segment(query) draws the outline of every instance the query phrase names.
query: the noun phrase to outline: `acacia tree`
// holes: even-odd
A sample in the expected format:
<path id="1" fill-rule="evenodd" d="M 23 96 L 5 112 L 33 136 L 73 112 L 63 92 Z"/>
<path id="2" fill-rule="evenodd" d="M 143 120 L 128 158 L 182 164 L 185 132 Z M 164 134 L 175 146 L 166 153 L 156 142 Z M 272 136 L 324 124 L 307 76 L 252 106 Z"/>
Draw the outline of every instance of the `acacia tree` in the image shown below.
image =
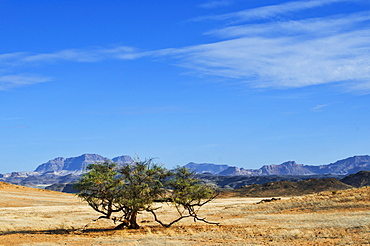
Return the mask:
<path id="1" fill-rule="evenodd" d="M 189 217 L 209 223 L 203 218 L 199 218 L 197 214 L 199 208 L 215 198 L 215 193 L 210 187 L 206 186 L 193 177 L 193 174 L 184 168 L 178 168 L 173 171 L 169 171 L 162 167 L 153 163 L 152 159 L 142 161 L 138 159 L 133 163 L 119 166 L 111 162 L 96 163 L 88 166 L 88 172 L 82 176 L 74 187 L 79 191 L 78 196 L 87 202 L 96 211 L 103 214 L 97 220 L 103 218 L 112 220 L 120 223 L 116 229 L 126 227 L 132 229 L 136 229 L 140 227 L 137 222 L 137 215 L 144 211 L 152 213 L 155 220 L 163 226 L 168 227 L 184 218 Z M 167 224 L 160 221 L 156 213 L 160 207 L 154 207 L 155 200 L 169 201 L 176 207 L 179 217 L 173 221 Z"/>
<path id="2" fill-rule="evenodd" d="M 146 209 L 153 214 L 155 220 L 163 226 L 168 227 L 177 222 L 185 218 L 192 217 L 196 222 L 197 220 L 212 224 L 220 224 L 215 222 L 210 222 L 205 219 L 198 216 L 199 211 L 202 206 L 215 199 L 218 194 L 210 186 L 206 185 L 196 178 L 195 177 L 195 173 L 184 167 L 178 167 L 173 171 L 171 173 L 171 178 L 167 183 L 168 186 L 172 191 L 167 199 L 170 200 L 175 207 L 178 214 L 178 218 L 167 224 L 158 219 L 155 213 L 155 209 Z"/>
<path id="3" fill-rule="evenodd" d="M 138 229 L 139 227 L 136 220 L 138 212 L 146 211 L 154 201 L 162 197 L 165 193 L 164 185 L 165 179 L 170 174 L 162 167 L 152 163 L 152 159 L 144 161 L 137 161 L 133 164 L 129 165 L 129 164 L 124 165 L 119 169 L 120 177 L 119 176 L 120 181 L 119 190 L 116 195 L 118 198 L 120 207 L 123 213 L 122 217 L 124 220 L 123 226 L 127 224 L 128 228 L 134 229 Z"/>
<path id="4" fill-rule="evenodd" d="M 79 191 L 78 196 L 84 200 L 96 211 L 102 214 L 98 219 L 102 218 L 111 219 L 114 212 L 119 212 L 121 209 L 119 205 L 119 197 L 116 195 L 119 189 L 120 181 L 117 177 L 119 173 L 116 170 L 116 164 L 111 162 L 107 161 L 103 163 L 90 164 L 87 168 L 87 173 L 83 174 L 81 178 L 74 187 Z"/>
<path id="5" fill-rule="evenodd" d="M 119 228 L 126 226 L 131 229 L 135 229 L 139 228 L 137 221 L 137 214 L 142 211 L 146 211 L 147 207 L 152 204 L 154 200 L 160 198 L 164 192 L 162 183 L 168 174 L 164 168 L 154 164 L 150 159 L 143 161 L 137 160 L 132 164 L 126 164 L 119 167 L 114 163 L 108 161 L 94 164 L 88 166 L 88 173 L 84 174 L 75 186 L 79 191 L 78 196 L 85 200 L 95 211 L 104 214 L 97 219 L 104 218 L 113 220 L 122 223 L 116 227 Z"/>

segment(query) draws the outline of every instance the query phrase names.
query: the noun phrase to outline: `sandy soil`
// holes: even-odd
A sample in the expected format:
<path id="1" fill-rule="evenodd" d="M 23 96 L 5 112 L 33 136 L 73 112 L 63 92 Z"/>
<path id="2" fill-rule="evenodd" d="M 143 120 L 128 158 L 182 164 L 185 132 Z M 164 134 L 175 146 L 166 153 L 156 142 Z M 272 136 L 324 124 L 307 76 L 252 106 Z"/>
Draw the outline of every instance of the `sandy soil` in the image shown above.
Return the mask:
<path id="1" fill-rule="evenodd" d="M 138 230 L 113 230 L 114 226 L 113 222 L 103 220 L 89 225 L 86 231 L 79 230 L 99 215 L 74 195 L 50 191 L 11 185 L 0 183 L 0 245 L 327 245 L 370 245 L 370 187 L 344 191 L 326 192 L 307 196 L 288 198 L 268 203 L 255 204 L 263 198 L 220 198 L 206 205 L 200 212 L 207 220 L 221 222 L 220 226 L 210 225 L 190 220 L 185 220 L 169 228 L 164 228 L 155 223 L 150 215 L 144 213 L 139 215 L 139 221 L 142 227 Z M 166 220 L 171 220 L 174 209 L 162 203 L 162 211 L 160 215 Z"/>

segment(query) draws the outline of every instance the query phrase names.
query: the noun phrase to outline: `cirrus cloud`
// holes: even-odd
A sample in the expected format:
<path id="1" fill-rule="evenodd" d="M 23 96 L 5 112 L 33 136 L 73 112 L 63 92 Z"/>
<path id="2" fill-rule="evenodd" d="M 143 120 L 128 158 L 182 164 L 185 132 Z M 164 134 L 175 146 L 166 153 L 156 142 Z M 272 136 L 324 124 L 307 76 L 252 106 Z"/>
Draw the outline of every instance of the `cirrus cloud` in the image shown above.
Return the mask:
<path id="1" fill-rule="evenodd" d="M 258 24 L 250 23 L 240 25 L 233 23 L 225 27 L 207 32 L 204 34 L 219 37 L 222 41 L 174 49 L 168 49 L 163 52 L 169 56 L 173 55 L 173 59 L 177 64 L 202 74 L 225 77 L 239 81 L 251 87 L 264 88 L 293 88 L 324 84 L 340 84 L 348 90 L 365 90 L 369 88 L 370 74 L 370 23 L 370 11 L 357 12 L 347 14 L 339 13 L 322 17 L 290 20 L 285 18 L 278 21 L 269 20 Z M 295 1 L 227 14 L 213 17 L 218 20 L 238 20 L 244 22 L 250 19 L 301 11 L 310 8 L 321 7 L 330 4 L 338 4 L 342 2 L 353 3 L 359 2 L 355 0 L 313 0 L 311 1 Z"/>
<path id="2" fill-rule="evenodd" d="M 48 82 L 52 80 L 52 79 L 53 78 L 49 77 L 34 75 L 3 75 L 5 76 L 0 76 L 0 91 L 10 90 L 11 89 L 19 87 L 41 83 Z"/>
<path id="3" fill-rule="evenodd" d="M 131 60 L 145 57 L 165 59 L 170 63 L 200 74 L 227 78 L 235 82 L 241 83 L 253 88 L 295 88 L 325 84 L 341 85 L 348 90 L 366 91 L 370 90 L 370 16 L 370 10 L 356 11 L 349 13 L 340 13 L 312 18 L 299 18 L 299 13 L 306 10 L 337 4 L 355 4 L 362 1 L 354 0 L 308 0 L 306 1 L 289 1 L 284 3 L 243 10 L 238 12 L 212 16 L 214 20 L 226 22 L 222 24 L 221 28 L 210 30 L 204 34 L 215 36 L 220 41 L 204 44 L 195 44 L 191 46 L 167 48 L 143 52 L 132 47 L 120 46 L 109 48 L 69 49 L 48 53 L 33 54 L 24 52 L 19 52 L 0 55 L 0 66 L 10 68 L 21 66 L 32 66 L 32 64 L 46 64 L 58 62 L 75 62 L 84 63 L 101 62 L 107 60 Z M 9 75 L 7 69 L 1 69 L 0 74 L 0 90 L 43 82 L 50 81 L 49 77 L 41 76 Z M 293 12 L 297 13 L 295 20 L 287 18 L 285 14 Z M 285 16 L 277 21 L 265 17 L 280 16 Z M 265 19 L 261 23 L 249 22 L 254 19 Z M 226 1 L 212 1 L 208 4 L 219 4 Z"/>

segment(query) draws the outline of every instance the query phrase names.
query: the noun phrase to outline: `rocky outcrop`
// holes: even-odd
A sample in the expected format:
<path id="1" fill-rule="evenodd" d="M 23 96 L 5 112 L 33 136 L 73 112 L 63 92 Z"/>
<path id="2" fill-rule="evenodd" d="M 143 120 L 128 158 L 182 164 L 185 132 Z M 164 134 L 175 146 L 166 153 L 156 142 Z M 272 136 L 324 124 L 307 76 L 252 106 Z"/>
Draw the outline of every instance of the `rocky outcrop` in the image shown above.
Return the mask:
<path id="1" fill-rule="evenodd" d="M 119 156 L 112 159 L 112 161 L 118 164 L 118 165 L 127 164 L 133 163 L 134 161 L 130 156 L 126 155 L 121 155 L 123 156 Z"/>
<path id="2" fill-rule="evenodd" d="M 288 196 L 295 196 L 299 195 L 316 193 L 324 191 L 331 191 L 348 189 L 353 188 L 352 186 L 345 184 L 338 180 L 333 178 L 327 178 L 325 179 L 311 179 L 295 182 L 285 181 L 271 182 L 263 184 L 254 184 L 244 187 L 239 188 L 234 191 L 236 196 L 251 197 L 265 197 Z"/>
<path id="3" fill-rule="evenodd" d="M 262 174 L 262 171 L 259 169 L 247 169 L 235 167 L 229 167 L 229 168 L 219 173 L 218 175 L 233 176 L 241 176 L 239 175 L 246 176 L 258 176 Z"/>
<path id="4" fill-rule="evenodd" d="M 200 174 L 203 173 L 218 174 L 223 171 L 227 169 L 230 166 L 226 165 L 220 165 L 209 163 L 197 163 L 191 162 L 183 166 L 193 171 Z"/>
<path id="5" fill-rule="evenodd" d="M 263 175 L 308 175 L 317 174 L 313 172 L 306 166 L 301 164 L 298 164 L 294 161 L 289 161 L 283 163 L 279 165 L 264 165 L 261 169 L 262 176 Z"/>
<path id="6" fill-rule="evenodd" d="M 62 157 L 57 157 L 59 158 L 56 158 L 40 165 L 35 169 L 35 172 L 44 173 L 44 172 L 53 171 L 60 171 L 63 169 L 64 165 L 64 163 L 66 159 Z"/>
<path id="7" fill-rule="evenodd" d="M 21 184 L 21 182 L 29 177 L 35 176 L 33 177 L 38 178 L 36 177 L 40 176 L 40 174 L 36 172 L 13 172 L 11 173 L 5 174 L 0 178 L 2 182 L 3 181 L 14 184 Z"/>
<path id="8" fill-rule="evenodd" d="M 352 174 L 342 179 L 341 182 L 356 187 L 370 186 L 370 171 L 361 171 L 355 174 Z"/>
<path id="9" fill-rule="evenodd" d="M 109 159 L 99 155 L 95 154 L 83 154 L 83 155 L 76 157 L 66 158 L 60 157 L 56 158 L 38 166 L 35 171 L 36 172 L 43 173 L 52 171 L 56 171 L 57 172 L 65 170 L 65 171 L 84 172 L 86 169 L 87 165 L 98 162 L 104 162 L 105 160 L 109 160 Z"/>
<path id="10" fill-rule="evenodd" d="M 69 193 L 76 193 L 79 191 L 74 188 L 74 183 L 61 183 L 59 184 L 55 184 L 45 187 L 45 189 L 50 190 L 62 192 Z"/>

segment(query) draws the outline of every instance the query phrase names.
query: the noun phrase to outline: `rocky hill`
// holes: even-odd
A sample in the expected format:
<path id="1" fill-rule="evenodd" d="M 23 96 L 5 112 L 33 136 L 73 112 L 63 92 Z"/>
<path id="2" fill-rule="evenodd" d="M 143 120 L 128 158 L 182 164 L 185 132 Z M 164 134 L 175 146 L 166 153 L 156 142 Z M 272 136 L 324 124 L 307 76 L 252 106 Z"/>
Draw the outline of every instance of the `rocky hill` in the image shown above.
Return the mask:
<path id="1" fill-rule="evenodd" d="M 370 171 L 361 171 L 355 174 L 352 174 L 342 179 L 341 182 L 356 187 L 370 186 Z"/>
<path id="2" fill-rule="evenodd" d="M 76 193 L 79 191 L 74 188 L 74 183 L 58 183 L 60 184 L 55 184 L 45 187 L 45 189 L 50 190 L 62 192 L 67 193 Z"/>
<path id="3" fill-rule="evenodd" d="M 332 191 L 348 189 L 353 188 L 352 186 L 345 184 L 338 180 L 333 178 L 329 178 L 325 179 L 310 179 L 302 181 L 295 182 L 285 181 L 271 182 L 263 184 L 254 184 L 244 187 L 239 188 L 232 191 L 233 196 L 250 197 L 267 197 L 290 196 L 294 196 L 308 194 L 316 193 L 324 191 Z"/>
<path id="4" fill-rule="evenodd" d="M 303 175 L 322 174 L 326 174 L 324 173 L 317 173 L 311 170 L 311 166 L 300 164 L 298 164 L 294 161 L 289 161 L 283 163 L 279 165 L 264 165 L 261 169 L 261 174 L 264 175 Z"/>
<path id="5" fill-rule="evenodd" d="M 249 176 L 247 175 L 231 176 L 211 175 L 203 174 L 198 174 L 196 177 L 204 182 L 220 188 L 231 189 L 235 189 L 253 184 L 262 184 L 272 182 L 286 181 L 295 182 L 311 179 L 317 179 L 334 178 L 339 180 L 344 178 L 344 175 L 277 175 Z"/>
<path id="6" fill-rule="evenodd" d="M 236 167 L 228 167 L 227 169 L 219 173 L 218 174 L 218 175 L 225 176 L 241 176 L 239 175 L 248 176 L 260 176 L 262 173 L 260 169 L 247 169 Z"/>
<path id="7" fill-rule="evenodd" d="M 198 173 L 203 173 L 218 174 L 223 171 L 230 167 L 227 165 L 221 165 L 209 163 L 197 163 L 191 162 L 183 166 L 189 169 Z"/>

